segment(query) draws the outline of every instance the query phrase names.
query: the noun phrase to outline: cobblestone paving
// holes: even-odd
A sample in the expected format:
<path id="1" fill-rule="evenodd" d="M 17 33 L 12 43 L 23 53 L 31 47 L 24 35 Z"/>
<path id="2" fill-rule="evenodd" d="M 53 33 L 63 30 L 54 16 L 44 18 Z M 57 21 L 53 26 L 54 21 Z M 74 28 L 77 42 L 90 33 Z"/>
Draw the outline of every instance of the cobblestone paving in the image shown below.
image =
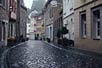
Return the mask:
<path id="1" fill-rule="evenodd" d="M 30 41 L 26 42 L 23 44 L 9 50 L 9 52 L 7 54 L 5 63 L 6 61 L 8 68 L 102 68 L 102 62 L 101 58 L 97 58 L 96 60 L 96 57 L 89 55 L 80 53 L 76 53 L 76 51 L 74 52 L 70 50 L 66 51 L 66 50 L 59 49 L 47 44 L 47 43 L 40 41 Z"/>

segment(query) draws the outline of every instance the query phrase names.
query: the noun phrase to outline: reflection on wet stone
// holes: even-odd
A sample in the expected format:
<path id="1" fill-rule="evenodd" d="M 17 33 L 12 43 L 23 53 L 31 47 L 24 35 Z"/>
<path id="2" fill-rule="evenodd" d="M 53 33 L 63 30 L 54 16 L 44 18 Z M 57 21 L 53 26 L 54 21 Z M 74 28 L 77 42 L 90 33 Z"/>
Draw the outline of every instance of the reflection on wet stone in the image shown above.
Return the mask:
<path id="1" fill-rule="evenodd" d="M 102 68 L 102 66 L 100 62 L 89 56 L 82 55 L 78 54 L 80 55 L 72 53 L 71 52 L 71 51 L 68 52 L 61 49 L 56 48 L 49 45 L 43 42 L 39 41 L 33 42 L 35 41 L 28 41 L 28 42 L 22 45 L 12 49 L 12 50 L 9 51 L 9 55 L 6 57 L 10 59 L 7 59 L 9 67 L 12 68 Z M 100 63 L 100 67 L 99 65 Z"/>

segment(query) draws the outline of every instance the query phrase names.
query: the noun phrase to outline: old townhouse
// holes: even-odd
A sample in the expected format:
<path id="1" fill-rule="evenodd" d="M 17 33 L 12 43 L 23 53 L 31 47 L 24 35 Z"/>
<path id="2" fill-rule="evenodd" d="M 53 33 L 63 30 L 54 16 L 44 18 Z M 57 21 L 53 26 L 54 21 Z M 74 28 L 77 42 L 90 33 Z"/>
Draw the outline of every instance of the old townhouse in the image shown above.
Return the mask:
<path id="1" fill-rule="evenodd" d="M 58 29 L 60 29 L 63 25 L 63 16 L 62 18 L 63 14 L 63 12 L 62 5 L 63 7 L 62 3 L 63 5 L 62 0 L 57 0 L 58 4 L 56 7 L 54 7 L 51 5 L 51 1 L 53 0 L 48 0 L 45 6 L 45 11 L 44 16 L 45 20 L 44 18 L 45 24 L 46 36 L 45 34 L 46 38 L 48 38 L 53 42 L 55 43 L 53 44 L 57 44 L 57 39 L 58 41 L 57 37 L 57 33 Z"/>
<path id="2" fill-rule="evenodd" d="M 9 0 L 9 23 L 8 30 L 9 28 L 8 33 L 8 44 L 11 43 L 11 39 L 12 41 L 16 39 L 16 28 L 17 22 L 16 24 L 17 20 L 17 1 L 15 0 Z"/>
<path id="3" fill-rule="evenodd" d="M 7 36 L 8 32 L 7 34 L 8 31 L 8 27 L 7 29 L 8 25 L 8 0 L 0 0 L 0 46 L 6 46 L 7 44 Z"/>
<path id="4" fill-rule="evenodd" d="M 58 40 L 57 35 L 58 30 L 62 28 L 63 26 L 63 0 L 56 0 L 57 2 L 57 6 L 52 8 L 54 9 L 52 10 L 53 12 L 53 32 L 54 36 L 52 37 L 54 37 L 53 41 L 54 39 L 54 44 L 57 44 Z"/>
<path id="5" fill-rule="evenodd" d="M 22 39 L 26 39 L 26 30 L 27 18 L 27 9 L 24 5 L 24 4 L 23 0 L 21 0 L 20 13 L 20 36 L 24 36 L 23 37 Z"/>
<path id="6" fill-rule="evenodd" d="M 49 38 L 52 42 L 53 40 L 53 13 L 52 9 L 53 9 L 50 4 L 50 2 L 53 0 L 48 0 L 46 4 L 45 3 L 45 7 L 44 10 L 45 8 L 44 16 L 45 28 L 45 34 L 46 38 Z"/>
<path id="7" fill-rule="evenodd" d="M 75 6 L 74 10 L 74 14 L 75 26 L 75 47 L 81 49 L 91 51 L 102 53 L 102 19 L 101 21 L 102 17 L 102 0 L 74 0 L 74 8 Z"/>

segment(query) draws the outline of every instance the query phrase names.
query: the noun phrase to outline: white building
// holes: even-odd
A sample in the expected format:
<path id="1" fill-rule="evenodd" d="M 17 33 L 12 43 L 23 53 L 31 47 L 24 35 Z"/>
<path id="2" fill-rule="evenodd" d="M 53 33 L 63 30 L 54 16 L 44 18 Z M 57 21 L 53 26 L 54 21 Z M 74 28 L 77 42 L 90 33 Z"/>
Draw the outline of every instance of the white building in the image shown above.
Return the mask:
<path id="1" fill-rule="evenodd" d="M 27 23 L 27 32 L 26 30 L 27 34 L 28 39 L 30 36 L 30 23 Z"/>
<path id="2" fill-rule="evenodd" d="M 64 24 L 65 28 L 66 26 L 69 31 L 69 33 L 64 36 L 71 40 L 74 40 L 74 6 L 73 8 L 74 4 L 74 0 L 63 0 L 63 26 Z"/>
<path id="3" fill-rule="evenodd" d="M 36 27 L 33 25 L 36 24 L 36 20 L 32 17 L 31 19 L 30 17 L 30 35 L 29 39 L 35 40 L 33 39 L 35 39 L 35 35 Z"/>

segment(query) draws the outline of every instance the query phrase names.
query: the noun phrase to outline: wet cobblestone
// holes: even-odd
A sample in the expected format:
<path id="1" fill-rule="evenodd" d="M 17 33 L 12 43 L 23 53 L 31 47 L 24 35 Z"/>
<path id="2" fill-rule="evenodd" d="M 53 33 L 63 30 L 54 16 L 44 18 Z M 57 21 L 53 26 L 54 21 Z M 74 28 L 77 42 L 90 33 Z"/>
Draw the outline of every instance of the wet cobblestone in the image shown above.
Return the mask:
<path id="1" fill-rule="evenodd" d="M 82 54 L 78 53 L 80 54 L 77 54 L 69 50 L 69 51 L 59 49 L 45 43 L 40 41 L 30 41 L 26 42 L 23 44 L 11 49 L 10 50 L 7 54 L 6 59 L 5 63 L 6 62 L 8 66 L 8 68 L 102 68 L 102 63 L 101 65 L 102 61 L 101 58 L 98 58 L 98 59 L 90 55 Z"/>

